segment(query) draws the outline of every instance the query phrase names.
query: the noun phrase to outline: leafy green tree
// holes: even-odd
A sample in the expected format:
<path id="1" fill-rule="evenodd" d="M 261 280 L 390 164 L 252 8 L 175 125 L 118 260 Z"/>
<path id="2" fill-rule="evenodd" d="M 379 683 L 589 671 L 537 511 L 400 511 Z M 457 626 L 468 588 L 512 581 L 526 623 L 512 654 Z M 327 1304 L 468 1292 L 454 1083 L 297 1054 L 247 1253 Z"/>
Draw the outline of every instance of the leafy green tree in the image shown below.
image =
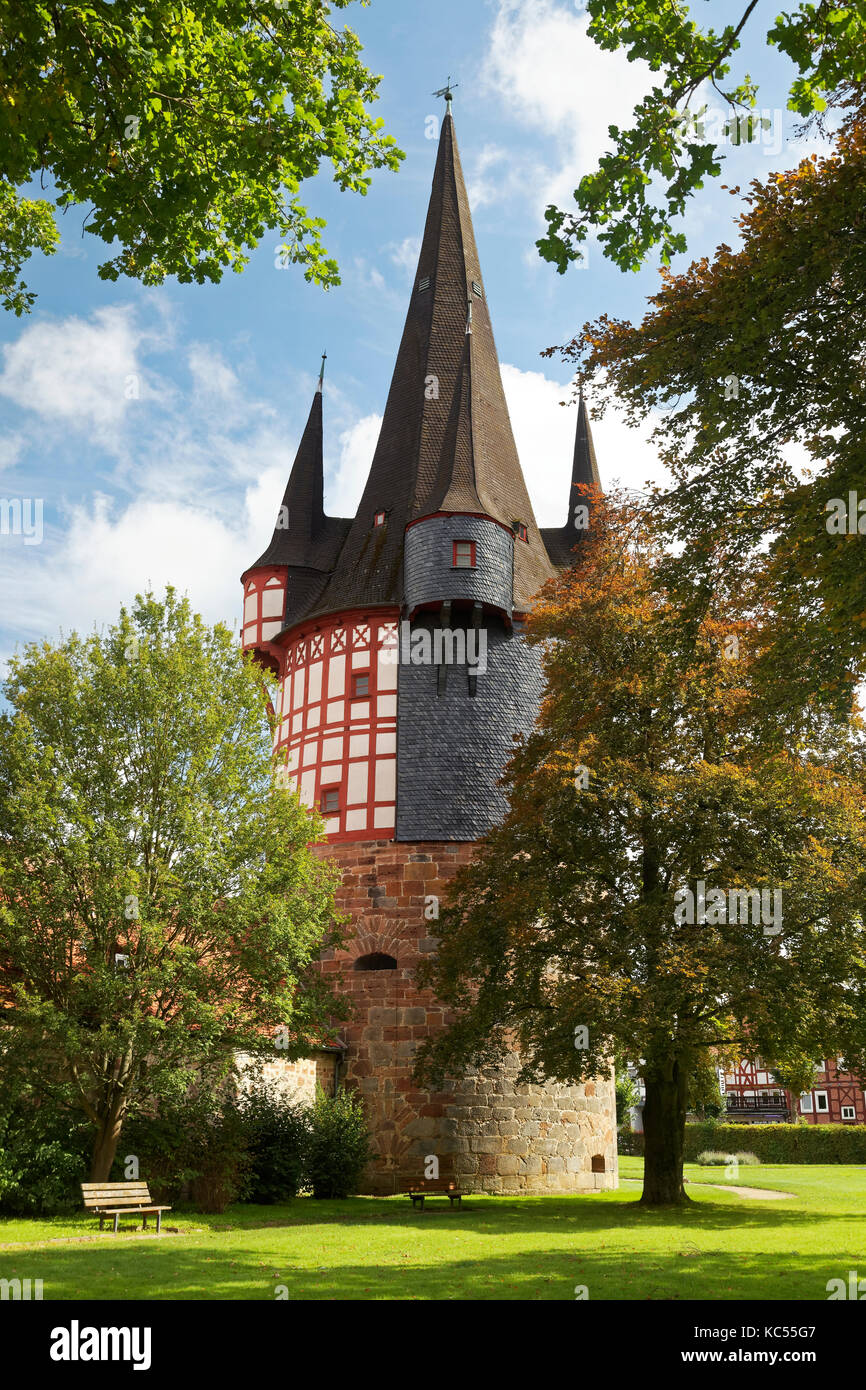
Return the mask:
<path id="1" fill-rule="evenodd" d="M 792 67 L 787 106 L 805 124 L 820 122 L 829 105 L 858 100 L 866 72 L 866 12 L 860 0 L 805 0 L 761 26 L 757 0 L 725 1 L 726 22 L 720 30 L 693 19 L 694 7 L 679 0 L 587 0 L 589 37 L 604 51 L 624 50 L 630 61 L 644 60 L 660 78 L 634 110 L 631 129 L 609 128 L 614 148 L 600 159 L 598 168 L 582 178 L 574 194 L 576 208 L 547 208 L 548 234 L 537 243 L 541 254 L 563 273 L 571 262 L 582 259 L 581 246 L 594 228 L 605 255 L 623 270 L 637 270 L 652 248 L 659 245 L 662 264 L 687 249 L 685 235 L 673 227 L 706 179 L 721 174 L 723 143 L 743 144 L 760 139 L 765 119 L 758 113 L 759 87 L 746 70 L 733 71 L 733 62 L 748 37 L 755 55 L 761 42 L 785 55 Z M 726 116 L 717 133 L 702 127 L 705 90 Z"/>
<path id="2" fill-rule="evenodd" d="M 32 249 L 51 252 L 60 240 L 48 199 L 34 196 L 32 181 L 52 176 L 60 209 L 87 206 L 86 230 L 118 248 L 98 269 L 104 280 L 128 275 L 152 286 L 175 274 L 181 282 L 219 281 L 226 266 L 240 272 L 268 229 L 282 238 L 281 262 L 302 264 L 306 278 L 328 287 L 339 282 L 337 266 L 320 241 L 324 220 L 310 215 L 298 196 L 301 185 L 329 162 L 339 189 L 367 193 L 371 169 L 397 168 L 402 155 L 368 110 L 380 81 L 359 62 L 360 42 L 350 28 L 334 29 L 329 16 L 352 0 L 97 0 L 84 4 L 55 4 L 34 0 L 0 0 L 0 303 L 21 315 L 35 299 L 19 276 Z"/>
<path id="3" fill-rule="evenodd" d="M 790 707 L 807 712 L 829 703 L 842 713 L 850 704 L 852 686 L 866 670 L 866 492 L 863 463 L 866 411 L 863 347 L 866 324 L 866 118 L 853 112 L 844 123 L 829 154 L 752 184 L 739 222 L 740 246 L 735 252 L 725 244 L 678 275 L 666 273 L 641 322 L 633 324 L 602 317 L 560 350 L 582 375 L 594 379 L 593 413 L 602 414 L 612 399 L 623 405 L 632 424 L 653 417 L 657 424 L 653 438 L 674 479 L 670 488 L 656 491 L 655 504 L 673 548 L 667 577 L 676 583 L 685 619 L 699 611 L 723 555 L 736 571 L 762 574 L 771 621 L 762 633 L 765 710 L 783 737 L 790 737 Z"/>
<path id="4" fill-rule="evenodd" d="M 358 1191 L 364 1170 L 371 1157 L 370 1135 L 362 1098 L 359 1094 L 342 1089 L 334 1096 L 329 1096 L 317 1086 L 316 1100 L 310 1111 L 305 1164 L 305 1184 L 310 1187 L 315 1198 L 331 1199 L 348 1197 Z"/>
<path id="5" fill-rule="evenodd" d="M 294 797 L 275 785 L 262 675 L 240 655 L 233 635 L 221 624 L 210 630 L 170 588 L 164 600 L 143 596 L 105 634 L 30 647 L 12 663 L 5 690 L 12 711 L 0 716 L 0 995 L 4 1068 L 17 1070 L 51 1102 L 81 1111 L 94 1125 L 92 1179 L 106 1180 L 129 1107 L 182 1095 L 194 1075 L 211 1082 L 229 1070 L 236 1052 L 299 1055 L 309 1035 L 330 1036 L 329 1021 L 345 1009 L 310 968 L 321 950 L 341 939 L 333 921 L 334 872 L 308 847 L 320 828 Z"/>
<path id="6" fill-rule="evenodd" d="M 661 553 L 650 512 L 626 501 L 597 499 L 578 565 L 549 584 L 530 620 L 530 639 L 545 645 L 546 692 L 537 729 L 521 743 L 508 769 L 509 812 L 458 876 L 438 926 L 439 954 L 419 969 L 419 983 L 432 988 L 454 1014 L 454 1024 L 420 1051 L 418 1074 L 430 1082 L 494 1060 L 510 1042 L 521 1056 L 523 1080 L 582 1081 L 606 1072 L 618 1051 L 635 1060 L 646 1087 L 644 1204 L 685 1203 L 682 1168 L 689 1079 L 717 1048 L 750 1046 L 765 1056 L 791 1051 L 842 1052 L 856 1066 L 864 1061 L 866 805 L 862 787 L 834 767 L 833 749 L 850 745 L 863 769 L 863 735 L 842 719 L 819 746 L 781 750 L 764 742 L 751 675 L 749 590 L 740 577 L 721 570 L 696 630 L 683 623 L 678 605 L 658 582 Z"/>
<path id="7" fill-rule="evenodd" d="M 616 1118 L 618 1128 L 630 1128 L 630 1110 L 640 1104 L 640 1095 L 637 1085 L 627 1070 L 617 1068 L 615 1080 Z"/>

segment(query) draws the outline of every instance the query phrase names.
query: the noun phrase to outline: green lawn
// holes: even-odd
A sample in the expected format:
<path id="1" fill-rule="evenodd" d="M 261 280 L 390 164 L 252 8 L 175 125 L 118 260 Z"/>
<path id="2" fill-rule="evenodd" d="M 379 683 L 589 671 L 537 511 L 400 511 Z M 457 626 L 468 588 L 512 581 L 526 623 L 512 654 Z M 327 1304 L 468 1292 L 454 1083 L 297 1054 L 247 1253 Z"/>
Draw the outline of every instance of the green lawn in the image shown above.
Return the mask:
<path id="1" fill-rule="evenodd" d="M 97 1223 L 85 1216 L 48 1220 L 0 1219 L 0 1278 L 43 1278 L 45 1299 L 274 1299 L 277 1285 L 286 1285 L 290 1299 L 573 1300 L 576 1285 L 586 1285 L 590 1300 L 687 1299 L 736 1300 L 744 1298 L 826 1300 L 826 1281 L 859 1267 L 865 1278 L 866 1166 L 762 1166 L 740 1170 L 738 1184 L 794 1192 L 793 1199 L 753 1201 L 705 1185 L 726 1182 L 722 1169 L 686 1168 L 693 1206 L 685 1212 L 655 1212 L 638 1208 L 642 1159 L 623 1158 L 619 1192 L 571 1198 L 468 1198 L 462 1211 L 438 1203 L 414 1212 L 406 1198 L 316 1202 L 305 1197 L 282 1207 L 238 1206 L 220 1217 L 170 1213 L 166 1222 L 181 1232 L 147 1239 L 107 1234 L 83 1241 L 69 1237 L 94 1236 Z"/>

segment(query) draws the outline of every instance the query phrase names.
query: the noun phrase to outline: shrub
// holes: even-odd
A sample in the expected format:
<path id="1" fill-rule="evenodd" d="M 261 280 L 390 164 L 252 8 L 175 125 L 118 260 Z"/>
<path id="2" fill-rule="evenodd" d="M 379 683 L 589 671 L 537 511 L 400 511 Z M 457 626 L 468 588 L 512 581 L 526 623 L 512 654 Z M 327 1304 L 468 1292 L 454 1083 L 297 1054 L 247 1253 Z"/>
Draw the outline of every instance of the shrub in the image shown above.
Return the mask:
<path id="1" fill-rule="evenodd" d="M 178 1100 L 162 1100 L 155 1114 L 139 1112 L 126 1121 L 111 1180 L 123 1180 L 126 1155 L 138 1157 L 140 1178 L 149 1182 L 153 1197 L 175 1204 L 189 1194 L 197 1209 L 204 1212 L 221 1212 L 240 1197 L 246 1184 L 250 1165 L 242 1117 L 235 1100 L 204 1091 L 191 1091 Z"/>
<path id="2" fill-rule="evenodd" d="M 750 1125 L 701 1123 L 686 1125 L 684 1150 L 686 1162 L 695 1162 L 700 1153 L 708 1149 L 719 1151 L 736 1152 L 737 1147 L 746 1137 L 758 1162 L 781 1164 L 866 1164 L 866 1125 L 836 1125 L 784 1124 Z M 644 1156 L 644 1134 L 620 1136 L 619 1153 Z"/>
<path id="3" fill-rule="evenodd" d="M 70 1112 L 39 1101 L 31 1095 L 23 1093 L 14 1098 L 6 1094 L 0 1100 L 0 1211 L 12 1215 L 53 1215 L 75 1210 L 81 1203 L 80 1183 L 88 1178 L 93 1130 L 87 1121 Z"/>
<path id="4" fill-rule="evenodd" d="M 371 1155 L 368 1129 L 362 1101 L 357 1094 L 342 1089 L 335 1097 L 328 1097 L 321 1088 L 317 1088 L 316 1100 L 309 1114 L 309 1132 L 305 1169 L 305 1185 L 311 1188 L 314 1198 L 343 1198 L 357 1192 L 363 1171 Z"/>
<path id="5" fill-rule="evenodd" d="M 747 1166 L 760 1164 L 760 1159 L 754 1154 L 750 1152 L 725 1153 L 712 1150 L 706 1150 L 696 1156 L 695 1162 L 702 1166 L 727 1166 L 733 1162 Z"/>
<path id="6" fill-rule="evenodd" d="M 302 1186 L 310 1123 L 309 1112 L 293 1101 L 263 1083 L 250 1088 L 239 1100 L 238 1106 L 249 1153 L 249 1169 L 243 1200 L 266 1204 L 281 1202 L 294 1198 Z"/>

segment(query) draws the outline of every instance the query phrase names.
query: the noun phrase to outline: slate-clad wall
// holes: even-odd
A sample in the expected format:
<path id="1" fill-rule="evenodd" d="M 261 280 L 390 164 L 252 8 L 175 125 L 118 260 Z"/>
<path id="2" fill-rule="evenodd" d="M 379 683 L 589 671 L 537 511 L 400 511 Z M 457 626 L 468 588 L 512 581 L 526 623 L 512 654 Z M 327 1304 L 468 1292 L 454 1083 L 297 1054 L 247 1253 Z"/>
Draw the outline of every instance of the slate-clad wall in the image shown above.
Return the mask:
<path id="1" fill-rule="evenodd" d="M 447 599 L 479 602 L 499 608 L 510 616 L 512 609 L 514 545 L 519 544 L 505 527 L 484 518 L 464 515 L 429 517 L 407 528 L 405 539 L 405 604 L 411 613 L 420 605 Z M 453 564 L 453 543 L 456 539 L 476 542 L 476 569 L 454 569 Z"/>
<path id="2" fill-rule="evenodd" d="M 505 764 L 514 749 L 513 733 L 531 730 L 541 697 L 542 683 L 540 652 L 527 646 L 521 638 L 522 623 L 507 631 L 503 622 L 486 614 L 487 672 L 477 676 L 475 696 L 470 695 L 467 667 L 448 666 L 444 694 L 437 694 L 437 667 L 400 663 L 398 675 L 396 840 L 476 841 L 503 818 L 506 808 L 505 793 L 498 785 Z M 438 619 L 427 613 L 411 627 L 435 628 Z"/>

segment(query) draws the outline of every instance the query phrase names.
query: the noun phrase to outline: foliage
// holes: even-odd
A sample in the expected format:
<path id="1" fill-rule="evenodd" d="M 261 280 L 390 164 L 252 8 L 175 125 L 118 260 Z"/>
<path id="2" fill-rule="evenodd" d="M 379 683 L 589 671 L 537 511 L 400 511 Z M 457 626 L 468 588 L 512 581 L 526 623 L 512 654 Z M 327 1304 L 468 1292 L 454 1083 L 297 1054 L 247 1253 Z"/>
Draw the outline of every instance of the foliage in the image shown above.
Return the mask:
<path id="1" fill-rule="evenodd" d="M 283 1202 L 294 1198 L 303 1184 L 310 1120 L 309 1111 L 268 1084 L 259 1084 L 251 1087 L 240 1096 L 238 1106 L 248 1147 L 250 1167 L 243 1200 L 265 1204 Z"/>
<path id="2" fill-rule="evenodd" d="M 600 377 L 593 413 L 601 415 L 612 398 L 625 405 L 631 423 L 656 415 L 654 439 L 675 483 L 654 499 L 669 541 L 680 554 L 669 563 L 687 621 L 700 607 L 723 554 L 737 571 L 762 570 L 771 618 L 757 675 L 763 675 L 767 720 L 788 737 L 793 710 L 829 704 L 846 710 L 856 679 L 866 671 L 866 525 L 862 443 L 866 429 L 866 381 L 861 364 L 866 329 L 866 117 L 855 112 L 845 121 L 831 153 L 752 184 L 738 226 L 742 245 L 735 252 L 723 243 L 712 260 L 702 259 L 677 276 L 665 274 L 642 322 L 635 325 L 602 317 L 560 350 L 585 377 Z"/>
<path id="3" fill-rule="evenodd" d="M 758 110 L 759 88 L 745 70 L 733 77 L 731 60 L 737 53 L 758 0 L 741 0 L 734 15 L 719 32 L 692 19 L 693 10 L 685 3 L 659 5 L 657 0 L 587 0 L 588 35 L 603 51 L 625 50 L 629 61 L 642 60 L 661 78 L 634 110 L 631 129 L 609 128 L 615 147 L 600 158 L 597 170 L 583 176 L 575 192 L 576 209 L 547 208 L 548 234 L 537 243 L 542 256 L 563 273 L 572 261 L 582 259 L 581 246 L 594 228 L 605 255 L 623 270 L 637 270 L 653 247 L 659 245 L 662 265 L 687 248 L 685 234 L 673 228 L 707 178 L 721 174 L 724 143 L 741 144 L 759 140 L 765 119 Z M 803 0 L 795 7 L 778 15 L 763 33 L 764 42 L 786 56 L 793 68 L 787 106 L 808 125 L 819 124 L 828 105 L 849 102 L 866 76 L 866 18 L 862 4 Z M 701 127 L 707 98 L 720 105 L 719 131 Z"/>
<path id="4" fill-rule="evenodd" d="M 549 583 L 529 623 L 529 638 L 544 647 L 546 691 L 537 729 L 519 745 L 507 772 L 509 812 L 458 876 L 439 925 L 439 955 L 419 969 L 419 981 L 454 1011 L 454 1025 L 422 1048 L 417 1072 L 430 1082 L 492 1060 L 512 1040 L 522 1057 L 522 1078 L 580 1081 L 603 1072 L 615 1050 L 643 1061 L 647 1154 L 644 1199 L 682 1200 L 681 1150 L 689 1074 L 716 1047 L 750 1047 L 765 1055 L 808 1050 L 814 1055 L 846 1055 L 853 1069 L 864 1065 L 864 960 L 863 889 L 866 882 L 866 799 L 860 784 L 833 763 L 837 755 L 862 768 L 863 742 L 859 724 L 840 718 L 806 749 L 764 741 L 762 695 L 753 682 L 752 636 L 767 616 L 751 608 L 752 591 L 744 576 L 720 565 L 699 622 L 687 625 L 660 572 L 663 557 L 650 510 L 623 498 L 596 499 L 578 565 Z M 749 892 L 784 905 L 779 922 L 762 921 Z M 587 1029 L 588 1046 L 576 1046 L 577 1029 Z M 696 896 L 705 884 L 704 912 Z"/>
<path id="5" fill-rule="evenodd" d="M 6 689 L 11 711 L 0 716 L 0 992 L 5 1066 L 57 1103 L 84 1113 L 95 1127 L 93 1176 L 106 1178 L 126 1111 L 183 1093 L 195 1074 L 210 1086 L 229 1070 L 235 1053 L 272 1049 L 272 1029 L 283 1026 L 292 1045 L 284 1056 L 303 1054 L 310 1036 L 322 1037 L 346 1009 L 312 969 L 321 949 L 341 939 L 333 921 L 333 872 L 308 847 L 319 826 L 291 795 L 275 786 L 262 676 L 240 655 L 232 634 L 221 625 L 209 630 L 170 589 L 162 602 L 147 594 L 105 634 L 34 646 L 11 660 Z"/>
<path id="6" fill-rule="evenodd" d="M 781 1164 L 866 1164 L 866 1125 L 775 1123 L 766 1125 L 748 1124 L 748 1140 L 759 1162 Z M 686 1161 L 697 1161 L 697 1156 L 708 1147 L 717 1150 L 727 1144 L 732 1152 L 743 1139 L 745 1126 L 741 1124 L 718 1124 L 706 1122 L 686 1125 L 684 1147 Z M 620 1145 L 620 1153 L 642 1157 L 644 1146 L 644 1135 L 630 1133 Z"/>
<path id="7" fill-rule="evenodd" d="M 760 1165 L 761 1161 L 754 1153 L 746 1151 L 739 1151 L 735 1153 L 727 1153 L 711 1150 L 705 1150 L 696 1156 L 695 1162 L 702 1166 L 727 1166 L 734 1162 L 740 1165 L 752 1166 Z"/>
<path id="8" fill-rule="evenodd" d="M 371 1155 L 369 1131 L 361 1097 L 352 1091 L 340 1090 L 336 1096 L 327 1096 L 319 1086 L 310 1115 L 310 1128 L 307 1149 L 305 1183 L 315 1198 L 331 1198 L 346 1197 L 357 1192 L 364 1169 Z"/>
<path id="9" fill-rule="evenodd" d="M 222 1212 L 244 1193 L 250 1168 L 247 1136 L 241 1112 L 235 1100 L 225 1092 L 214 1092 L 194 1086 L 184 1096 L 162 1100 L 156 1113 L 138 1112 L 128 1120 L 124 1130 L 124 1153 L 116 1158 L 111 1180 L 123 1181 L 130 1158 L 137 1159 L 139 1179 L 149 1182 L 151 1194 L 174 1204 L 188 1194 L 197 1208 L 204 1212 Z"/>
<path id="10" fill-rule="evenodd" d="M 703 1054 L 695 1060 L 688 1080 L 687 1097 L 687 1109 L 703 1118 L 715 1118 L 725 1113 L 726 1103 L 721 1092 L 717 1070 L 717 1058 L 710 1054 Z"/>
<path id="11" fill-rule="evenodd" d="M 630 1110 L 640 1104 L 640 1094 L 637 1086 L 627 1071 L 617 1071 L 615 1082 L 616 1112 L 617 1127 L 630 1127 Z"/>
<path id="12" fill-rule="evenodd" d="M 47 1215 L 75 1210 L 81 1203 L 80 1183 L 86 1179 L 92 1137 L 84 1120 L 71 1123 L 68 1115 L 40 1102 L 26 1087 L 12 1088 L 5 1084 L 0 1089 L 0 1213 Z"/>
<path id="13" fill-rule="evenodd" d="M 329 20 L 333 9 L 345 9 L 352 0 L 152 0 L 57 6 L 37 0 L 4 0 L 0 7 L 0 143 L 4 174 L 0 183 L 0 302 L 20 315 L 35 297 L 17 277 L 32 249 L 50 252 L 59 241 L 49 201 L 14 192 L 49 173 L 54 179 L 58 207 L 88 206 L 84 229 L 119 248 L 98 270 L 103 280 L 128 275 L 152 286 L 173 275 L 183 282 L 219 282 L 226 266 L 240 272 L 268 229 L 282 237 L 284 261 L 302 264 L 306 278 L 326 286 L 339 283 L 337 267 L 321 243 L 322 218 L 309 215 L 299 196 L 300 186 L 330 162 L 337 187 L 365 194 L 372 169 L 397 168 L 402 155 L 366 107 L 377 98 L 378 80 L 360 63 L 360 41 L 350 28 L 337 30 Z"/>

